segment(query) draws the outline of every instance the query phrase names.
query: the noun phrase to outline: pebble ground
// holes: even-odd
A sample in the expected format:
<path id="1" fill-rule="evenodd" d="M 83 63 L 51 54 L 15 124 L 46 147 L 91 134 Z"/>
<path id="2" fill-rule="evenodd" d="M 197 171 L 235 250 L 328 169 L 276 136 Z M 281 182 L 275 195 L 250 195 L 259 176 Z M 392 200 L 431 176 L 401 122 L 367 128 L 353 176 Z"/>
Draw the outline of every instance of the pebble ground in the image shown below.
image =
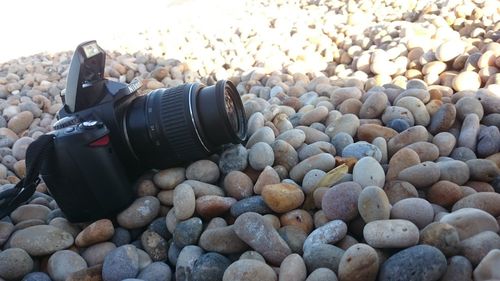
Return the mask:
<path id="1" fill-rule="evenodd" d="M 144 79 L 143 92 L 197 81 L 210 85 L 221 78 L 233 80 L 242 98 L 248 121 L 249 139 L 243 144 L 229 146 L 219 154 L 182 166 L 145 174 L 135 185 L 137 200 L 114 218 L 78 224 L 68 222 L 42 182 L 31 200 L 0 221 L 0 280 L 40 281 L 45 280 L 237 280 L 246 281 L 269 280 L 485 280 L 499 279 L 500 253 L 499 219 L 500 215 L 500 2 L 492 0 L 418 1 L 252 1 L 242 2 L 235 24 L 210 28 L 191 21 L 143 32 L 140 39 L 108 52 L 106 78 L 129 83 L 135 76 Z M 11 187 L 25 175 L 25 149 L 37 137 L 52 130 L 56 112 L 61 108 L 60 92 L 65 87 L 71 51 L 20 58 L 0 64 L 0 191 Z"/>

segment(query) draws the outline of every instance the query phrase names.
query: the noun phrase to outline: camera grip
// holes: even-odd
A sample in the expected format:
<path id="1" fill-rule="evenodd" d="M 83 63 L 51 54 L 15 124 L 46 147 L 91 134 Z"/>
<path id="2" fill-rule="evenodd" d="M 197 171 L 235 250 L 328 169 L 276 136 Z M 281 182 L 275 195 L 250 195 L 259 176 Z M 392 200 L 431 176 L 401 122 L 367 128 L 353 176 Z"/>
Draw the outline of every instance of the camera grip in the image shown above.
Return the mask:
<path id="1" fill-rule="evenodd" d="M 55 136 L 53 151 L 49 152 L 49 158 L 44 164 L 41 174 L 49 190 L 68 219 L 73 222 L 80 222 L 112 216 L 126 207 L 132 202 L 134 195 L 132 187 L 126 176 L 123 165 L 118 159 L 109 139 L 109 131 L 102 123 L 94 121 L 88 121 L 81 124 L 58 130 L 54 132 Z"/>

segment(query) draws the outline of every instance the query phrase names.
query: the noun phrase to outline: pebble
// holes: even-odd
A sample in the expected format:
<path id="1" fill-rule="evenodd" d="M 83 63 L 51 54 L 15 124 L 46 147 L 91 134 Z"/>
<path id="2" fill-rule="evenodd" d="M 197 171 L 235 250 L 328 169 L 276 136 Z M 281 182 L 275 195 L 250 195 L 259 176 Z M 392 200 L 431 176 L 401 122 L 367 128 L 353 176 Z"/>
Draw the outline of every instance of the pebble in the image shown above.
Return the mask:
<path id="1" fill-rule="evenodd" d="M 433 137 L 432 142 L 434 144 L 438 147 L 440 156 L 449 156 L 456 144 L 456 139 L 454 135 L 448 132 L 442 132 L 437 134 Z"/>
<path id="2" fill-rule="evenodd" d="M 354 166 L 352 174 L 353 174 L 353 180 L 364 188 L 368 186 L 374 186 L 383 187 L 385 182 L 385 173 L 382 167 L 378 161 L 374 158 L 370 157 L 364 157 L 359 159 Z"/>
<path id="3" fill-rule="evenodd" d="M 487 212 L 496 217 L 500 215 L 500 207 L 499 203 L 500 198 L 500 194 L 493 192 L 477 192 L 479 193 L 472 194 L 461 199 L 454 204 L 452 210 L 455 211 L 459 209 L 466 208 L 474 208 L 486 211 Z"/>
<path id="4" fill-rule="evenodd" d="M 440 179 L 440 172 L 438 164 L 433 162 L 427 161 L 422 163 L 406 168 L 399 173 L 397 179 L 409 182 L 417 188 L 422 188 L 429 187 Z"/>
<path id="5" fill-rule="evenodd" d="M 239 216 L 234 223 L 234 231 L 238 237 L 255 250 L 261 254 L 272 264 L 279 265 L 285 257 L 291 254 L 291 250 L 283 239 L 279 235 L 278 233 L 259 213 L 248 212 Z"/>
<path id="6" fill-rule="evenodd" d="M 4 244 L 9 238 L 11 234 L 12 234 L 14 230 L 14 226 L 13 224 L 8 222 L 0 221 L 0 246 Z"/>
<path id="7" fill-rule="evenodd" d="M 58 228 L 47 225 L 37 225 L 35 226 L 31 226 L 15 232 L 10 239 L 10 246 L 14 248 L 20 248 L 24 250 L 32 256 L 41 256 L 51 254 L 59 250 L 65 249 L 73 245 L 74 239 L 72 235 Z"/>
<path id="8" fill-rule="evenodd" d="M 409 128 L 395 136 L 388 141 L 388 152 L 390 156 L 394 155 L 398 150 L 412 143 L 420 141 L 427 141 L 428 137 L 428 132 L 426 128 L 422 126 L 418 125 Z"/>
<path id="9" fill-rule="evenodd" d="M 297 182 L 301 182 L 304 177 L 306 173 L 313 169 L 318 169 L 324 171 L 329 171 L 335 167 L 335 161 L 334 157 L 330 154 L 326 153 L 322 153 L 317 155 L 312 156 L 302 161 L 292 168 L 289 175 L 291 179 Z"/>
<path id="10" fill-rule="evenodd" d="M 361 192 L 358 198 L 358 210 L 360 215 L 367 224 L 372 221 L 381 220 L 386 220 L 390 218 L 391 210 L 391 205 L 387 196 L 383 189 L 379 187 L 375 186 L 366 186 Z"/>
<path id="11" fill-rule="evenodd" d="M 282 140 L 289 144 L 295 149 L 299 148 L 305 141 L 306 137 L 306 135 L 304 131 L 297 129 L 292 129 L 284 132 L 283 132 L 276 137 L 276 141 Z"/>
<path id="12" fill-rule="evenodd" d="M 153 261 L 162 261 L 167 259 L 167 241 L 157 233 L 150 230 L 147 230 L 141 234 L 141 244 L 144 250 L 149 256 Z"/>
<path id="13" fill-rule="evenodd" d="M 452 213 L 443 216 L 440 220 L 440 222 L 449 224 L 456 228 L 459 234 L 460 240 L 463 240 L 482 232 L 487 231 L 492 231 L 496 232 L 500 229 L 498 223 L 494 217 L 488 213 L 479 209 L 469 208 L 464 208 L 453 211 Z"/>
<path id="14" fill-rule="evenodd" d="M 33 138 L 29 137 L 22 137 L 15 141 L 15 142 L 12 147 L 12 156 L 14 156 L 17 160 L 21 160 L 25 159 L 26 155 L 26 152 L 29 146 L 34 140 Z"/>
<path id="15" fill-rule="evenodd" d="M 362 190 L 361 184 L 354 182 L 346 182 L 335 185 L 326 191 L 322 199 L 321 203 L 322 209 L 329 220 L 339 219 L 347 222 L 355 218 L 358 214 L 358 199 Z"/>
<path id="16" fill-rule="evenodd" d="M 311 272 L 319 268 L 327 268 L 337 273 L 339 268 L 340 261 L 345 252 L 345 251 L 333 245 L 329 244 L 314 244 L 305 249 L 303 256 L 308 272 Z"/>
<path id="17" fill-rule="evenodd" d="M 157 187 L 158 186 L 160 189 L 169 190 L 174 188 L 179 184 L 185 180 L 186 169 L 184 168 L 178 167 L 176 168 L 171 168 L 159 171 L 159 172 L 154 175 L 153 180 L 153 181 Z"/>
<path id="18" fill-rule="evenodd" d="M 207 251 L 217 252 L 223 254 L 231 254 L 240 253 L 247 249 L 248 245 L 239 238 L 234 231 L 234 227 L 232 225 L 230 226 L 218 227 L 210 229 L 206 229 L 201 235 L 199 241 L 199 246 Z"/>
<path id="19" fill-rule="evenodd" d="M 25 275 L 22 281 L 51 281 L 50 277 L 45 273 L 43 272 L 32 272 L 26 275 Z"/>
<path id="20" fill-rule="evenodd" d="M 188 245 L 193 245 L 197 244 L 199 238 L 202 232 L 203 227 L 201 218 L 194 217 L 187 220 L 182 221 L 178 222 L 173 233 L 173 240 L 176 245 L 180 248 L 184 247 Z"/>
<path id="21" fill-rule="evenodd" d="M 461 248 L 461 253 L 471 262 L 473 266 L 477 266 L 484 257 L 492 250 L 500 248 L 500 237 L 497 233 L 490 231 L 485 231 L 480 233 L 466 239 L 462 240 L 460 244 Z"/>
<path id="22" fill-rule="evenodd" d="M 199 247 L 194 245 L 190 245 L 185 247 L 181 249 L 176 263 L 175 270 L 175 280 L 190 280 L 191 278 L 194 265 L 195 261 L 203 254 L 203 250 Z"/>
<path id="23" fill-rule="evenodd" d="M 452 206 L 459 200 L 463 197 L 463 192 L 459 185 L 450 181 L 442 180 L 432 185 L 427 191 L 426 198 L 430 203 L 434 203 L 446 208 Z"/>
<path id="24" fill-rule="evenodd" d="M 253 190 L 254 186 L 252 181 L 249 176 L 244 173 L 240 171 L 231 171 L 225 176 L 224 181 L 224 189 L 227 194 L 228 195 L 238 200 L 249 197 L 253 194 Z"/>
<path id="25" fill-rule="evenodd" d="M 306 281 L 336 281 L 338 280 L 336 274 L 331 270 L 327 268 L 319 268 L 315 270 L 307 277 Z"/>
<path id="26" fill-rule="evenodd" d="M 392 206 L 390 215 L 391 219 L 402 219 L 410 221 L 416 225 L 419 229 L 423 228 L 433 221 L 434 216 L 434 212 L 432 206 L 427 200 L 419 198 L 408 198 L 399 201 Z"/>
<path id="27" fill-rule="evenodd" d="M 34 117 L 33 115 L 34 114 L 29 111 L 22 111 L 14 116 L 8 121 L 7 126 L 8 128 L 17 134 L 21 133 L 29 127 L 33 121 Z"/>
<path id="28" fill-rule="evenodd" d="M 260 128 L 252 135 L 250 137 L 247 142 L 246 147 L 248 149 L 252 148 L 255 144 L 259 142 L 263 142 L 268 144 L 272 143 L 275 139 L 275 135 L 273 131 L 270 127 L 265 126 L 261 128 Z"/>
<path id="29" fill-rule="evenodd" d="M 380 161 L 382 157 L 382 154 L 379 148 L 367 142 L 362 141 L 358 141 L 360 142 L 353 143 L 346 146 L 342 151 L 342 157 L 346 158 L 351 157 L 353 157 L 359 160 L 365 157 L 369 156 L 373 158 L 377 161 Z"/>
<path id="30" fill-rule="evenodd" d="M 407 108 L 411 113 L 414 119 L 415 125 L 419 125 L 426 126 L 428 125 L 431 119 L 430 115 L 424 103 L 419 99 L 415 97 L 411 96 L 407 96 L 398 100 L 395 104 L 396 106 L 401 107 Z"/>
<path id="31" fill-rule="evenodd" d="M 267 205 L 264 200 L 262 196 L 252 196 L 238 201 L 231 206 L 230 210 L 231 216 L 237 217 L 247 212 L 253 212 L 258 213 L 262 215 L 272 213 L 272 211 Z"/>
<path id="32" fill-rule="evenodd" d="M 102 279 L 105 281 L 117 281 L 122 280 L 128 278 L 132 278 L 136 277 L 139 272 L 139 257 L 137 251 L 135 247 L 131 245 L 125 245 L 119 247 L 112 251 L 105 257 L 102 269 Z"/>
<path id="33" fill-rule="evenodd" d="M 448 264 L 447 270 L 441 280 L 446 281 L 464 281 L 473 279 L 472 278 L 473 267 L 468 259 L 462 256 L 454 256 L 449 259 Z M 475 280 L 481 280 L 476 278 Z"/>
<path id="34" fill-rule="evenodd" d="M 199 160 L 194 162 L 187 167 L 186 172 L 186 179 L 191 180 L 195 180 L 208 183 L 214 183 L 218 180 L 219 176 L 219 170 L 217 164 L 209 160 Z"/>
<path id="35" fill-rule="evenodd" d="M 456 160 L 450 160 L 448 161 L 441 161 L 437 163 L 439 167 L 440 173 L 440 180 L 450 181 L 458 185 L 463 185 L 469 180 L 470 176 L 470 171 L 468 165 L 462 161 Z"/>
<path id="36" fill-rule="evenodd" d="M 106 256 L 109 253 L 113 250 L 116 249 L 116 245 L 114 243 L 110 242 L 101 242 L 103 243 L 98 243 L 91 246 L 84 250 L 81 254 L 81 255 L 87 263 L 88 266 L 94 266 L 103 263 Z"/>
<path id="37" fill-rule="evenodd" d="M 340 132 L 333 137 L 331 142 L 335 147 L 337 154 L 342 155 L 344 148 L 353 143 L 354 143 L 353 138 L 352 136 L 344 132 Z"/>
<path id="38" fill-rule="evenodd" d="M 323 106 L 319 106 L 303 115 L 300 119 L 299 123 L 302 125 L 308 126 L 316 122 L 320 122 L 326 118 L 328 114 L 329 111 L 327 107 Z"/>
<path id="39" fill-rule="evenodd" d="M 410 281 L 425 280 L 437 280 L 446 273 L 447 263 L 445 256 L 437 249 L 431 246 L 425 245 L 417 245 L 398 252 L 392 256 L 381 265 L 378 280 L 406 280 Z"/>
<path id="40" fill-rule="evenodd" d="M 456 117 L 456 109 L 453 105 L 444 103 L 439 109 L 431 118 L 430 123 L 428 127 L 429 132 L 434 135 L 438 133 L 446 131 L 451 128 L 451 127 L 455 121 Z"/>
<path id="41" fill-rule="evenodd" d="M 477 151 L 477 156 L 485 158 L 496 153 L 500 151 L 500 142 L 497 141 L 500 139 L 500 131 L 498 127 L 494 126 L 489 126 L 481 129 L 478 136 Z"/>
<path id="42" fill-rule="evenodd" d="M 410 110 L 404 107 L 396 106 L 389 106 L 387 107 L 386 107 L 384 112 L 381 117 L 382 122 L 386 125 L 392 124 L 391 123 L 395 120 L 400 120 L 404 122 L 409 126 L 413 126 L 415 125 L 415 121 L 413 115 Z"/>
<path id="43" fill-rule="evenodd" d="M 412 246 L 417 244 L 419 240 L 419 231 L 416 225 L 407 220 L 399 219 L 392 219 L 388 220 L 378 220 L 367 223 L 363 230 L 363 235 L 367 243 L 371 246 L 377 248 L 403 248 Z"/>
<path id="44" fill-rule="evenodd" d="M 386 177 L 387 180 L 396 180 L 401 171 L 407 168 L 411 167 L 420 163 L 420 158 L 418 154 L 413 150 L 409 148 L 402 148 L 393 155 L 389 162 L 389 166 Z"/>
<path id="45" fill-rule="evenodd" d="M 481 281 L 492 280 L 500 278 L 500 274 L 497 270 L 498 266 L 500 266 L 500 249 L 494 249 L 489 252 L 481 261 L 474 270 L 473 273 L 474 280 Z M 472 266 L 470 266 L 471 272 L 472 270 Z"/>
<path id="46" fill-rule="evenodd" d="M 184 220 L 188 219 L 193 216 L 196 206 L 196 198 L 193 189 L 189 184 L 181 183 L 175 187 L 173 196 L 174 208 L 175 215 L 178 220 Z"/>
<path id="47" fill-rule="evenodd" d="M 259 129 L 263 127 L 264 127 L 265 119 L 262 113 L 260 112 L 255 112 L 249 117 L 247 127 L 247 133 L 248 135 L 252 135 Z"/>
<path id="48" fill-rule="evenodd" d="M 303 254 L 303 249 L 302 249 L 305 241 L 307 237 L 307 232 L 306 232 L 302 229 L 294 225 L 287 225 L 278 229 L 279 234 L 288 245 L 289 246 L 293 253 L 297 253 L 301 255 Z"/>
<path id="49" fill-rule="evenodd" d="M 49 257 L 47 265 L 47 271 L 51 278 L 55 281 L 64 281 L 71 274 L 77 271 L 87 268 L 87 264 L 85 260 L 81 256 L 74 252 L 69 250 L 61 250 L 63 251 L 58 251 Z"/>
<path id="50" fill-rule="evenodd" d="M 480 88 L 481 84 L 481 79 L 478 73 L 477 73 L 473 71 L 466 71 L 459 73 L 453 80 L 452 85 L 453 89 L 457 91 L 472 90 L 476 90 Z"/>
<path id="51" fill-rule="evenodd" d="M 264 168 L 264 169 L 260 174 L 256 181 L 254 186 L 253 187 L 253 192 L 256 194 L 261 194 L 264 186 L 272 184 L 276 184 L 280 183 L 280 177 L 277 171 L 273 168 L 269 166 L 268 166 Z"/>
<path id="52" fill-rule="evenodd" d="M 347 224 L 340 220 L 333 220 L 317 228 L 309 234 L 303 244 L 304 253 L 306 249 L 315 245 L 329 244 L 333 244 L 339 241 L 345 237 L 347 233 Z"/>
<path id="53" fill-rule="evenodd" d="M 248 160 L 248 153 L 246 148 L 240 144 L 231 146 L 227 149 L 220 155 L 219 166 L 220 171 L 224 174 L 226 174 L 232 171 L 243 171 L 247 167 L 248 163 L 247 158 Z"/>
<path id="54" fill-rule="evenodd" d="M 297 254 L 291 254 L 284 259 L 280 266 L 279 279 L 277 280 L 286 281 L 304 281 L 307 276 L 307 271 L 305 263 L 301 256 Z"/>
<path id="55" fill-rule="evenodd" d="M 455 105 L 457 112 L 457 116 L 460 120 L 464 120 L 465 117 L 469 114 L 473 114 L 477 115 L 478 119 L 481 120 L 482 119 L 484 115 L 484 111 L 480 101 L 479 101 L 475 98 L 471 96 L 464 96 L 457 101 Z"/>
<path id="56" fill-rule="evenodd" d="M 10 248 L 0 252 L 0 277 L 9 280 L 13 280 L 21 278 L 33 270 L 34 264 L 33 260 L 25 250 L 18 248 Z"/>
<path id="57" fill-rule="evenodd" d="M 103 219 L 94 222 L 87 227 L 79 233 L 75 240 L 75 245 L 79 247 L 87 247 L 94 244 L 105 241 L 109 240 L 114 234 L 114 228 L 112 222 L 108 219 Z"/>
<path id="58" fill-rule="evenodd" d="M 326 128 L 325 132 L 328 136 L 332 137 L 339 133 L 343 132 L 348 134 L 352 137 L 354 137 L 360 125 L 360 121 L 358 117 L 356 115 L 352 114 L 344 114 L 339 118 L 334 121 Z"/>
<path id="59" fill-rule="evenodd" d="M 460 239 L 459 234 L 456 228 L 449 224 L 441 222 L 433 222 L 425 227 L 420 233 L 420 244 L 425 244 L 433 246 L 437 248 L 447 256 L 452 256 L 459 253 L 460 247 Z"/>
<path id="60" fill-rule="evenodd" d="M 255 143 L 249 151 L 248 156 L 248 162 L 251 167 L 255 170 L 259 171 L 263 170 L 267 166 L 272 166 L 274 162 L 274 155 L 272 147 L 267 143 L 263 142 Z"/>
<path id="61" fill-rule="evenodd" d="M 270 209 L 277 213 L 285 213 L 289 211 L 293 210 L 301 206 L 304 201 L 305 197 L 303 191 L 295 184 L 282 183 L 277 184 L 265 185 L 262 190 L 262 197 L 264 201 Z"/>
<path id="62" fill-rule="evenodd" d="M 127 208 L 117 215 L 117 220 L 119 225 L 125 228 L 129 229 L 133 229 L 143 227 L 147 225 L 158 215 L 160 208 L 160 204 L 159 200 L 155 197 L 150 196 L 146 196 L 137 199 Z"/>
<path id="63" fill-rule="evenodd" d="M 229 210 L 233 204 L 237 202 L 236 198 L 228 197 L 223 197 L 211 195 L 206 195 L 208 196 L 203 196 L 196 199 L 196 212 L 204 218 L 210 218 L 218 216 L 223 214 Z"/>
<path id="64" fill-rule="evenodd" d="M 358 281 L 365 280 L 367 281 L 376 279 L 379 268 L 379 258 L 376 251 L 368 245 L 359 243 L 352 246 L 347 249 L 341 259 L 339 266 L 339 270 L 338 274 L 340 280 L 347 280 Z"/>
<path id="65" fill-rule="evenodd" d="M 276 274 L 270 266 L 263 262 L 255 260 L 247 259 L 239 260 L 233 263 L 228 267 L 224 273 L 222 280 L 225 281 L 256 281 L 263 280 L 274 281 L 278 280 Z"/>
<path id="66" fill-rule="evenodd" d="M 26 205 L 24 205 L 20 206 L 13 211 L 10 215 L 11 219 L 14 224 L 18 224 L 20 222 L 32 219 L 39 219 L 45 221 L 48 215 L 51 210 L 47 207 L 42 205 L 30 204 Z"/>
<path id="67" fill-rule="evenodd" d="M 142 280 L 149 280 L 166 281 L 170 281 L 172 278 L 172 272 L 169 266 L 163 262 L 154 262 L 152 263 L 141 270 L 137 277 L 137 279 Z"/>

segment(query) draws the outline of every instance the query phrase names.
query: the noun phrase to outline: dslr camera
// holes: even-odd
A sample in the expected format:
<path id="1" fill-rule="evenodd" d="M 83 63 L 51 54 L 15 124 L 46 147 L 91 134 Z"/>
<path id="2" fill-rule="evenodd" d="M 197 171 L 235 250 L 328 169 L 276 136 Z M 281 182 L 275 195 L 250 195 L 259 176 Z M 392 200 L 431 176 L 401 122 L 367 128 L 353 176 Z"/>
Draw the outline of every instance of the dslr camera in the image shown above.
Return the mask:
<path id="1" fill-rule="evenodd" d="M 145 95 L 139 95 L 138 90 L 142 84 L 138 79 L 128 84 L 120 83 L 104 78 L 104 73 L 106 54 L 93 40 L 79 45 L 72 58 L 67 79 L 67 87 L 61 94 L 64 104 L 63 108 L 58 112 L 58 120 L 54 125 L 54 145 L 50 147 L 40 173 L 50 192 L 68 219 L 73 222 L 80 222 L 113 216 L 128 206 L 135 198 L 132 183 L 146 170 L 154 168 L 161 169 L 204 158 L 217 151 L 225 144 L 242 142 L 246 136 L 246 118 L 240 97 L 234 85 L 229 81 L 218 81 L 215 85 L 207 86 L 197 83 L 186 84 L 171 88 L 162 88 L 154 90 Z"/>

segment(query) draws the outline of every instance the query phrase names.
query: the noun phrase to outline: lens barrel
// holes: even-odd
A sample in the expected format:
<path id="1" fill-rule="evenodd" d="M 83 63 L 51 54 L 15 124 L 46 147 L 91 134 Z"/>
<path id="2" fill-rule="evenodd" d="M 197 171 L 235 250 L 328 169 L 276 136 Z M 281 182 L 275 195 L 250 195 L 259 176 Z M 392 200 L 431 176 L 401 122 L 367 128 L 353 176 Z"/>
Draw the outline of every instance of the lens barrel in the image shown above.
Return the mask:
<path id="1" fill-rule="evenodd" d="M 173 88 L 163 88 L 155 90 L 144 96 L 139 97 L 132 102 L 124 119 L 124 134 L 130 150 L 139 161 L 154 168 L 162 168 L 172 166 L 181 162 L 196 160 L 207 156 L 214 152 L 222 145 L 228 143 L 241 143 L 246 137 L 246 119 L 241 99 L 234 85 L 229 81 L 222 80 L 211 86 L 206 86 L 197 83 L 181 85 Z"/>

